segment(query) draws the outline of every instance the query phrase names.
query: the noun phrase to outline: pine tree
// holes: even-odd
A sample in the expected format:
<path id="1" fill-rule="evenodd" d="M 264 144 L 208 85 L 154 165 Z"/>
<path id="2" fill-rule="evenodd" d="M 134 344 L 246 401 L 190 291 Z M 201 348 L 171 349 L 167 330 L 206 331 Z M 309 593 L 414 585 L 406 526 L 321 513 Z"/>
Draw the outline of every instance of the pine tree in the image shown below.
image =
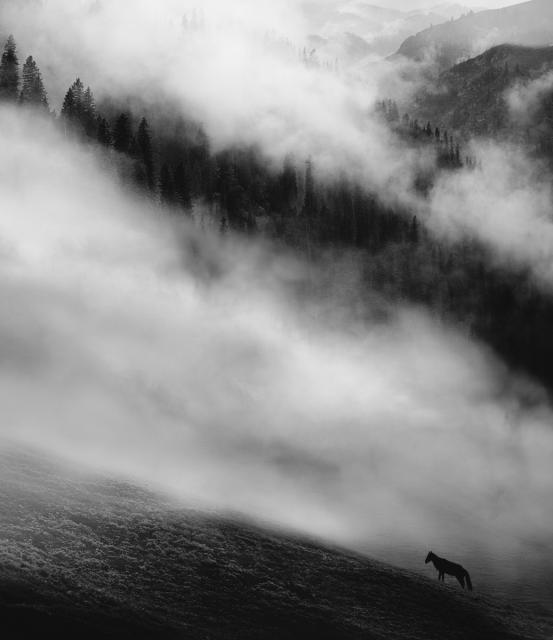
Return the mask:
<path id="1" fill-rule="evenodd" d="M 78 105 L 79 115 L 80 117 L 83 112 L 84 95 L 85 89 L 84 91 L 84 86 L 80 78 L 77 78 L 72 86 L 75 98 L 76 104 Z"/>
<path id="2" fill-rule="evenodd" d="M 84 86 L 81 80 L 78 77 L 66 93 L 63 103 L 61 112 L 61 116 L 73 124 L 79 123 L 83 124 L 84 106 Z"/>
<path id="3" fill-rule="evenodd" d="M 175 191 L 176 196 L 181 205 L 185 207 L 189 207 L 191 203 L 191 192 L 189 176 L 184 163 L 180 162 L 175 169 L 174 175 Z"/>
<path id="4" fill-rule="evenodd" d="M 144 165 L 146 180 L 146 184 L 149 189 L 153 190 L 155 185 L 154 172 L 153 151 L 150 130 L 146 118 L 142 118 L 138 130 L 136 138 L 136 143 L 138 154 Z"/>
<path id="5" fill-rule="evenodd" d="M 409 228 L 409 237 L 410 241 L 414 243 L 418 243 L 419 239 L 419 223 L 417 217 L 418 216 L 414 216 L 411 221 Z"/>
<path id="6" fill-rule="evenodd" d="M 175 203 L 175 192 L 173 179 L 169 168 L 167 164 L 163 164 L 160 174 L 160 195 L 162 203 L 168 205 Z"/>
<path id="7" fill-rule="evenodd" d="M 33 58 L 30 55 L 25 62 L 22 72 L 22 87 L 19 99 L 21 104 L 40 106 L 48 109 L 48 102 L 40 71 Z"/>
<path id="8" fill-rule="evenodd" d="M 304 216 L 311 218 L 316 214 L 316 198 L 312 163 L 310 159 L 306 163 L 305 186 L 305 193 L 303 211 Z"/>
<path id="9" fill-rule="evenodd" d="M 106 119 L 102 117 L 98 117 L 97 126 L 97 139 L 99 143 L 106 146 L 110 146 L 112 144 L 113 140 L 110 127 Z"/>
<path id="10" fill-rule="evenodd" d="M 0 64 L 0 100 L 16 102 L 18 97 L 19 77 L 19 73 L 18 69 L 19 65 L 16 49 L 15 39 L 10 35 L 5 45 Z"/>
<path id="11" fill-rule="evenodd" d="M 123 112 L 118 118 L 114 130 L 114 148 L 121 153 L 125 153 L 129 152 L 132 135 L 129 115 Z"/>
<path id="12" fill-rule="evenodd" d="M 288 214 L 292 213 L 296 205 L 298 192 L 296 172 L 292 159 L 288 156 L 284 162 L 283 169 L 275 185 L 273 202 L 279 213 Z"/>
<path id="13" fill-rule="evenodd" d="M 81 122 L 88 136 L 95 137 L 97 133 L 98 120 L 97 118 L 95 98 L 89 86 L 83 93 L 82 104 Z"/>

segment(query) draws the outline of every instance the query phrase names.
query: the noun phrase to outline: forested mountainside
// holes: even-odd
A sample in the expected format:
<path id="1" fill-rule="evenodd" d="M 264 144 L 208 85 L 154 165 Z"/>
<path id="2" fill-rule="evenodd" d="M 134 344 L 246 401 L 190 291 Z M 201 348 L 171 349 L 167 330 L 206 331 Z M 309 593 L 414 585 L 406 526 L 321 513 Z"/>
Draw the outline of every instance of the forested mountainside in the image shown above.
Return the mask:
<path id="1" fill-rule="evenodd" d="M 169 215 L 195 217 L 199 208 L 221 232 L 259 233 L 292 247 L 314 263 L 329 250 L 347 248 L 354 251 L 362 267 L 367 288 L 381 293 L 384 299 L 424 305 L 438 316 L 453 322 L 492 346 L 510 365 L 541 380 L 553 390 L 553 299 L 536 286 L 531 275 L 522 268 L 499 266 L 476 240 L 457 244 L 432 237 L 412 212 L 383 203 L 376 194 L 340 175 L 331 182 L 320 182 L 309 158 L 288 158 L 280 168 L 273 168 L 256 148 L 235 148 L 215 153 L 200 123 L 167 114 L 167 105 L 149 106 L 147 112 L 138 109 L 139 100 L 129 101 L 121 111 L 122 100 L 96 104 L 93 91 L 78 78 L 67 91 L 58 117 L 50 114 L 47 95 L 36 60 L 28 55 L 20 73 L 16 41 L 10 37 L 5 46 L 0 69 L 0 96 L 4 102 L 37 109 L 55 120 L 66 133 L 103 150 L 112 168 L 146 197 L 166 207 Z M 435 171 L 455 171 L 475 161 L 466 157 L 461 140 L 441 127 L 442 118 L 424 124 L 400 112 L 394 102 L 381 104 L 382 126 L 392 127 L 403 145 L 435 149 L 436 161 Z M 417 177 L 412 189 L 423 198 L 432 186 L 433 175 Z"/>
<path id="2" fill-rule="evenodd" d="M 499 45 L 478 56 L 461 63 L 442 73 L 435 87 L 422 90 L 416 98 L 411 112 L 423 121 L 429 120 L 437 122 L 443 127 L 459 132 L 465 138 L 485 136 L 508 138 L 531 146 L 536 151 L 551 157 L 553 153 L 553 80 L 538 88 L 532 110 L 521 119 L 516 112 L 516 105 L 509 104 L 510 92 L 515 91 L 522 92 L 531 90 L 534 82 L 544 78 L 553 70 L 553 47 L 536 48 L 513 45 Z"/>
<path id="3" fill-rule="evenodd" d="M 532 0 L 523 3 L 494 10 L 490 10 L 473 13 L 427 29 L 405 40 L 400 47 L 396 55 L 415 60 L 434 59 L 442 70 L 448 68 L 462 60 L 481 53 L 492 46 L 505 43 L 535 46 L 548 45 L 553 42 L 553 4 L 548 0 Z"/>

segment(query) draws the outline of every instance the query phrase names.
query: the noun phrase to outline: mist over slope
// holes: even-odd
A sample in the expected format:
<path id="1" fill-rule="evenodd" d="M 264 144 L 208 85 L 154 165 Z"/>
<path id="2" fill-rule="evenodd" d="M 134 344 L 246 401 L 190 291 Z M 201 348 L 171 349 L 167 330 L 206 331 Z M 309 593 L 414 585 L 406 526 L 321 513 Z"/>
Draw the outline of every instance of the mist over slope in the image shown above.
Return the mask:
<path id="1" fill-rule="evenodd" d="M 503 554 L 519 554 L 530 537 L 548 547 L 550 481 L 548 473 L 553 437 L 550 428 L 551 410 L 542 389 L 510 375 L 485 349 L 420 313 L 393 307 L 384 324 L 362 309 L 365 293 L 352 272 L 343 281 L 355 297 L 312 299 L 299 304 L 293 288 L 302 283 L 302 269 L 258 245 L 202 233 L 186 223 L 175 229 L 152 216 L 152 210 L 120 190 L 92 156 L 46 124 L 3 110 L 3 138 L 10 151 L 2 165 L 2 294 L 12 303 L 2 309 L 0 326 L 6 351 L 1 373 L 3 413 L 2 435 L 91 466 L 135 477 L 198 505 L 220 506 L 355 546 L 380 536 L 425 546 L 431 541 L 491 552 L 499 566 Z"/>
<path id="2" fill-rule="evenodd" d="M 550 153 L 547 143 L 549 138 L 547 129 L 550 118 L 547 112 L 548 84 L 553 66 L 553 47 L 526 47 L 506 44 L 494 47 L 480 55 L 454 66 L 441 74 L 435 86 L 422 87 L 413 104 L 412 114 L 424 122 L 428 120 L 437 123 L 440 127 L 455 131 L 466 138 L 479 137 L 514 140 L 523 143 L 532 143 L 542 151 Z M 537 92 L 541 84 L 541 96 L 543 104 L 532 103 L 532 87 L 535 83 Z M 529 129 L 533 129 L 531 136 Z"/>
<path id="3" fill-rule="evenodd" d="M 318 54 L 336 59 L 339 65 L 345 68 L 352 63 L 357 63 L 380 56 L 386 56 L 394 53 L 406 38 L 429 27 L 470 12 L 470 9 L 461 5 L 445 4 L 428 9 L 413 10 L 409 5 L 402 10 L 377 6 L 368 3 L 344 1 L 331 3 L 305 2 L 302 6 L 305 13 L 307 26 L 312 37 L 310 41 Z M 354 41 L 358 46 L 352 47 Z"/>
<path id="4" fill-rule="evenodd" d="M 553 7 L 548 0 L 533 0 L 523 3 L 498 9 L 478 12 L 425 30 L 406 39 L 397 51 L 397 55 L 416 60 L 435 59 L 441 69 L 445 69 L 467 58 L 481 53 L 492 46 L 505 43 L 532 46 L 544 46 L 553 43 Z"/>
<path id="5" fill-rule="evenodd" d="M 431 640 L 440 638 L 484 640 L 542 639 L 553 627 L 529 611 L 518 611 L 496 599 L 440 585 L 421 562 L 421 573 L 411 573 L 297 536 L 268 530 L 224 517 L 187 511 L 131 485 L 79 472 L 16 450 L 0 452 L 0 505 L 2 545 L 0 552 L 0 611 L 4 631 L 12 638 L 26 638 L 37 633 L 52 633 L 61 638 L 87 637 L 148 638 L 276 638 L 297 639 L 316 636 L 323 639 L 400 638 L 406 640 Z"/>
<path id="6" fill-rule="evenodd" d="M 0 129 L 6 153 L 0 161 L 0 293 L 11 303 L 0 310 L 2 436 L 101 471 L 135 479 L 192 505 L 224 509 L 359 548 L 384 539 L 393 546 L 452 548 L 476 560 L 485 557 L 496 572 L 515 570 L 512 558 L 526 557 L 550 571 L 552 406 L 541 384 L 516 374 L 469 334 L 443 324 L 433 307 L 410 309 L 402 292 L 408 288 L 453 301 L 471 274 L 481 296 L 498 299 L 499 318 L 509 304 L 515 268 L 529 273 L 521 294 L 530 317 L 549 333 L 547 297 L 552 281 L 551 181 L 521 150 L 490 143 L 475 147 L 480 166 L 438 172 L 432 145 L 405 144 L 368 109 L 378 92 L 378 77 L 363 84 L 297 57 L 294 46 L 263 30 L 273 21 L 303 35 L 292 3 L 261 3 L 257 14 L 252 3 L 209 3 L 201 28 L 172 1 L 161 18 L 154 2 L 137 2 L 135 28 L 120 32 L 128 17 L 118 3 L 71 3 L 55 0 L 34 15 L 13 8 L 5 14 L 11 26 L 22 28 L 24 48 L 36 47 L 59 101 L 65 86 L 84 71 L 103 99 L 111 97 L 161 111 L 158 122 L 184 115 L 202 120 L 214 150 L 229 156 L 211 164 L 238 193 L 256 194 L 261 205 L 246 211 L 256 222 L 273 214 L 258 177 L 282 170 L 283 159 L 293 152 L 305 170 L 294 169 L 296 202 L 288 219 L 314 244 L 319 230 L 339 229 L 340 259 L 301 259 L 252 234 L 239 236 L 215 222 L 226 201 L 197 197 L 190 207 L 157 205 L 157 185 L 147 194 L 117 183 L 115 167 L 133 161 L 132 154 L 71 135 L 61 124 L 17 109 L 0 109 Z M 238 150 L 252 146 L 265 172 L 243 171 Z M 379 222 L 362 234 L 356 224 L 370 211 Z M 537 361 L 535 340 L 528 349 L 527 330 L 516 346 Z M 366 273 L 358 270 L 360 252 L 375 258 Z M 432 178 L 424 189 L 415 183 L 425 169 Z M 59 24 L 67 24 L 67 36 L 59 39 Z M 315 165 L 318 191 L 308 168 Z"/>

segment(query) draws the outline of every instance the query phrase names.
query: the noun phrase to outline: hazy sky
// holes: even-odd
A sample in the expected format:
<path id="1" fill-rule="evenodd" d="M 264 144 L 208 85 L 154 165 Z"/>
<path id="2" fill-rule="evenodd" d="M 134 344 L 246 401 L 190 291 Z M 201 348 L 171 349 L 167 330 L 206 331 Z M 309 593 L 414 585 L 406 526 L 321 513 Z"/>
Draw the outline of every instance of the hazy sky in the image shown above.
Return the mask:
<path id="1" fill-rule="evenodd" d="M 449 2 L 441 0 L 380 0 L 371 4 L 379 6 L 407 11 L 422 8 L 430 8 L 444 4 L 459 4 L 471 7 L 493 8 L 498 8 L 515 4 L 520 4 L 522 0 L 485 0 L 473 2 L 465 2 L 461 0 L 458 2 Z"/>

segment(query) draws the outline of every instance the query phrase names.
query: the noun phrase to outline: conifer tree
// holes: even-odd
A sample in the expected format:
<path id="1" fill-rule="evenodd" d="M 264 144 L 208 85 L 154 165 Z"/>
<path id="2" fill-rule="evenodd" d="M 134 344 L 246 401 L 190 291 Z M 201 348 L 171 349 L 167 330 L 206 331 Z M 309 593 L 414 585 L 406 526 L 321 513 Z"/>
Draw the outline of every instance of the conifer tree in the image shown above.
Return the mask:
<path id="1" fill-rule="evenodd" d="M 129 114 L 123 113 L 118 118 L 115 125 L 113 137 L 114 137 L 114 148 L 121 153 L 125 153 L 129 152 L 132 136 Z"/>
<path id="2" fill-rule="evenodd" d="M 48 101 L 46 92 L 43 83 L 40 71 L 33 58 L 30 55 L 25 62 L 22 72 L 22 87 L 19 99 L 21 104 L 40 106 L 48 109 Z"/>
<path id="3" fill-rule="evenodd" d="M 113 141 L 111 131 L 109 124 L 106 119 L 102 117 L 98 117 L 97 126 L 97 139 L 100 144 L 107 146 L 111 145 Z"/>
<path id="4" fill-rule="evenodd" d="M 160 195 L 162 203 L 168 205 L 173 204 L 175 200 L 175 192 L 173 178 L 171 174 L 170 170 L 167 164 L 163 164 L 160 174 Z"/>
<path id="5" fill-rule="evenodd" d="M 306 164 L 305 185 L 305 193 L 303 209 L 303 214 L 307 217 L 313 217 L 316 213 L 316 198 L 313 174 L 312 162 L 309 159 Z"/>
<path id="6" fill-rule="evenodd" d="M 136 138 L 136 143 L 138 154 L 144 165 L 147 188 L 153 190 L 155 185 L 154 174 L 153 152 L 151 136 L 149 126 L 146 118 L 142 118 L 138 130 Z"/>
<path id="7" fill-rule="evenodd" d="M 184 163 L 180 162 L 175 169 L 174 176 L 175 190 L 175 194 L 181 205 L 185 207 L 189 207 L 191 203 L 191 192 L 189 176 Z"/>
<path id="8" fill-rule="evenodd" d="M 75 112 L 75 98 L 72 87 L 70 88 L 65 95 L 61 111 L 61 116 L 69 120 L 73 120 Z"/>
<path id="9" fill-rule="evenodd" d="M 95 98 L 89 86 L 83 93 L 82 105 L 81 121 L 87 135 L 94 137 L 97 132 L 98 121 L 97 116 Z"/>
<path id="10" fill-rule="evenodd" d="M 298 190 L 296 171 L 291 157 L 287 157 L 284 162 L 283 170 L 275 184 L 273 202 L 278 211 L 285 214 L 289 214 L 293 212 L 297 202 Z"/>
<path id="11" fill-rule="evenodd" d="M 19 77 L 19 64 L 16 49 L 15 39 L 10 35 L 5 45 L 0 64 L 0 100 L 16 102 L 18 97 Z"/>
<path id="12" fill-rule="evenodd" d="M 84 107 L 84 86 L 80 78 L 77 78 L 66 93 L 63 103 L 61 112 L 61 116 L 70 122 L 75 123 L 83 123 Z"/>

